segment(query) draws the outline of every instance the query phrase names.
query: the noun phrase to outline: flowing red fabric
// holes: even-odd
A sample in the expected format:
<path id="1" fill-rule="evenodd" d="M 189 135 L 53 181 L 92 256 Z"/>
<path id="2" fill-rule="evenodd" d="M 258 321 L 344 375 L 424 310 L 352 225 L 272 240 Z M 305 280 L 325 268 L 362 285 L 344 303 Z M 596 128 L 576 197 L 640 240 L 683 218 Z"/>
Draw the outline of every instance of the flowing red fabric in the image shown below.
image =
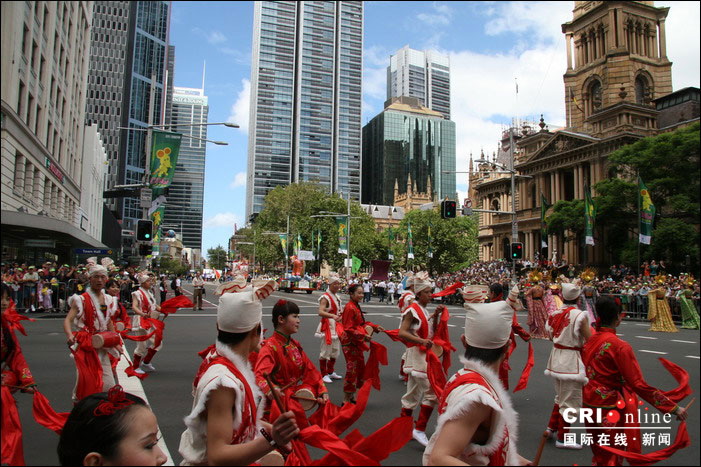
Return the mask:
<path id="1" fill-rule="evenodd" d="M 349 447 L 346 443 L 339 439 L 337 435 L 328 430 L 326 430 L 314 425 L 301 430 L 298 438 L 305 443 L 320 449 L 325 450 L 342 461 L 343 465 L 356 466 L 361 466 L 380 465 L 379 462 L 375 461 L 367 456 Z M 328 463 L 322 463 L 322 460 L 313 461 L 310 465 L 328 465 Z"/>
<path id="2" fill-rule="evenodd" d="M 155 335 L 154 348 L 157 348 L 161 344 L 163 337 L 164 325 L 165 325 L 164 321 L 159 320 L 148 317 L 142 317 L 141 320 L 143 329 L 148 329 L 153 328 Z"/>
<path id="3" fill-rule="evenodd" d="M 155 330 L 150 333 L 146 335 L 142 335 L 136 336 L 128 335 L 126 330 L 122 332 L 121 331 L 120 335 L 122 338 L 127 339 L 134 341 L 139 342 L 145 341 L 149 339 L 155 334 Z"/>
<path id="4" fill-rule="evenodd" d="M 22 435 L 22 431 L 15 400 L 9 388 L 3 385 L 1 389 L 1 400 L 2 404 L 1 413 L 1 424 L 2 432 L 0 436 L 1 444 L 1 461 L 2 465 L 20 466 L 25 465 L 23 456 Z"/>
<path id="5" fill-rule="evenodd" d="M 102 378 L 103 372 L 96 350 L 92 347 L 91 334 L 85 331 L 79 331 L 75 336 L 78 346 L 77 350 L 72 351 L 78 373 L 78 381 L 76 389 L 76 398 L 80 400 L 92 394 L 97 393 L 102 391 L 103 382 Z"/>
<path id="6" fill-rule="evenodd" d="M 27 336 L 26 332 L 23 326 L 20 322 L 26 320 L 33 322 L 37 320 L 18 314 L 16 310 L 16 306 L 14 301 L 10 301 L 10 305 L 2 315 L 2 321 L 6 323 L 11 330 L 17 330 L 25 336 Z"/>
<path id="7" fill-rule="evenodd" d="M 331 345 L 332 341 L 332 337 L 330 329 L 329 319 L 322 316 L 321 321 L 321 329 L 320 329 L 325 335 L 325 342 L 327 345 Z"/>
<path id="8" fill-rule="evenodd" d="M 532 369 L 534 365 L 534 353 L 533 346 L 530 340 L 528 343 L 528 359 L 517 385 L 514 389 L 514 393 L 521 390 L 526 388 L 528 383 L 529 377 Z"/>
<path id="9" fill-rule="evenodd" d="M 160 306 L 161 308 L 160 312 L 166 314 L 171 314 L 176 312 L 178 308 L 193 308 L 195 305 L 190 299 L 183 295 L 181 295 L 162 302 Z"/>
<path id="10" fill-rule="evenodd" d="M 333 420 L 338 414 L 341 408 L 337 406 L 329 401 L 325 404 L 317 409 L 315 413 L 311 415 L 308 419 L 310 424 L 319 426 L 323 428 L 327 428 L 331 420 Z M 271 409 L 271 415 L 272 413 L 272 407 Z"/>
<path id="11" fill-rule="evenodd" d="M 447 381 L 446 374 L 440 361 L 431 348 L 426 352 L 427 368 L 427 375 L 430 385 L 439 400 Z"/>
<path id="12" fill-rule="evenodd" d="M 439 292 L 431 294 L 433 298 L 447 296 L 454 294 L 457 290 L 459 288 L 463 287 L 465 283 L 458 281 L 447 288 Z"/>
<path id="13" fill-rule="evenodd" d="M 374 388 L 379 391 L 381 388 L 381 384 L 379 374 L 379 366 L 381 363 L 384 367 L 388 364 L 386 347 L 374 341 L 370 341 L 370 352 L 365 368 L 363 378 L 367 381 L 371 381 Z"/>
<path id="14" fill-rule="evenodd" d="M 136 373 L 134 368 L 132 364 L 125 369 L 125 374 L 130 377 L 136 377 L 142 380 L 143 380 L 148 377 L 149 373 Z"/>
<path id="15" fill-rule="evenodd" d="M 364 411 L 366 407 L 370 392 L 372 388 L 372 381 L 366 381 L 358 392 L 357 397 L 356 404 L 348 403 L 344 404 L 337 414 L 328 424 L 328 430 L 333 433 L 339 435 L 342 433 L 356 421 L 357 421 Z"/>
<path id="16" fill-rule="evenodd" d="M 70 412 L 57 413 L 51 406 L 47 398 L 37 390 L 35 389 L 33 399 L 32 412 L 35 420 L 41 425 L 55 432 L 60 435 Z"/>
<path id="17" fill-rule="evenodd" d="M 436 327 L 436 330 L 433 337 L 433 342 L 443 348 L 444 352 L 443 351 L 442 362 L 443 368 L 446 373 L 449 371 L 451 364 L 451 353 L 457 349 L 452 346 L 449 333 L 448 326 L 450 315 L 447 308 L 443 307 L 440 319 Z"/>
<path id="18" fill-rule="evenodd" d="M 663 392 L 664 395 L 677 403 L 685 398 L 692 393 L 692 391 L 689 385 L 689 375 L 683 368 L 664 358 L 659 358 L 660 362 L 675 379 L 678 383 L 678 387 L 669 391 Z"/>
<path id="19" fill-rule="evenodd" d="M 646 454 L 642 454 L 634 452 L 629 452 L 603 445 L 599 446 L 600 448 L 627 459 L 630 464 L 634 466 L 641 465 L 650 465 L 663 460 L 667 459 L 680 449 L 687 447 L 691 444 L 686 426 L 686 422 L 682 422 L 678 428 L 675 440 L 671 445 L 663 449 Z"/>

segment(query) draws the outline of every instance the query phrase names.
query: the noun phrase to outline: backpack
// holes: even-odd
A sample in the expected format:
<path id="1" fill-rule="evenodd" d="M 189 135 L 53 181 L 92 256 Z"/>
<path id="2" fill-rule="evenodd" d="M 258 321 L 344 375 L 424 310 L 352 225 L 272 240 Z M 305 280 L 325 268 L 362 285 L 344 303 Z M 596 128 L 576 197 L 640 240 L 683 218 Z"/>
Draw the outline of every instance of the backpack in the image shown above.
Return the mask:
<path id="1" fill-rule="evenodd" d="M 172 278 L 174 279 L 172 280 L 170 286 L 173 291 L 176 291 L 177 289 L 177 287 L 176 278 Z"/>

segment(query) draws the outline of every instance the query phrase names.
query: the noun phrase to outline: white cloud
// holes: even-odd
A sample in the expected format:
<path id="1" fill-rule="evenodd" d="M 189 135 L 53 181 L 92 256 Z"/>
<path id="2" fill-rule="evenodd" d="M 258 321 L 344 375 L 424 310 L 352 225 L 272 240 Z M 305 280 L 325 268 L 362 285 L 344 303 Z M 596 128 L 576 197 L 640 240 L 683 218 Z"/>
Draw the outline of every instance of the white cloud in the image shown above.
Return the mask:
<path id="1" fill-rule="evenodd" d="M 234 177 L 233 181 L 230 183 L 229 188 L 233 189 L 234 188 L 241 187 L 246 185 L 246 172 L 238 172 Z"/>
<path id="2" fill-rule="evenodd" d="M 227 119 L 227 122 L 235 123 L 239 125 L 241 131 L 247 134 L 248 133 L 250 100 L 250 81 L 244 78 L 241 82 L 243 88 L 239 92 L 236 101 L 232 106 L 230 115 Z"/>
<path id="3" fill-rule="evenodd" d="M 203 227 L 204 228 L 229 227 L 233 228 L 235 224 L 241 224 L 241 220 L 237 214 L 231 212 L 227 212 L 223 213 L 219 213 L 214 216 L 204 220 Z"/>
<path id="4" fill-rule="evenodd" d="M 418 20 L 430 26 L 447 26 L 451 21 L 450 15 L 453 12 L 447 4 L 441 4 L 437 2 L 433 2 L 432 7 L 433 13 L 421 13 L 416 16 Z"/>
<path id="5" fill-rule="evenodd" d="M 498 2 L 485 12 L 493 18 L 485 24 L 485 34 L 494 36 L 508 32 L 523 35 L 528 35 L 529 40 L 536 40 L 550 42 L 558 42 L 562 37 L 561 26 L 564 22 L 571 21 L 573 2 L 542 2 Z"/>
<path id="6" fill-rule="evenodd" d="M 214 45 L 226 42 L 227 40 L 226 36 L 222 33 L 221 32 L 214 30 L 216 31 L 212 31 L 207 34 L 207 40 L 210 44 Z"/>

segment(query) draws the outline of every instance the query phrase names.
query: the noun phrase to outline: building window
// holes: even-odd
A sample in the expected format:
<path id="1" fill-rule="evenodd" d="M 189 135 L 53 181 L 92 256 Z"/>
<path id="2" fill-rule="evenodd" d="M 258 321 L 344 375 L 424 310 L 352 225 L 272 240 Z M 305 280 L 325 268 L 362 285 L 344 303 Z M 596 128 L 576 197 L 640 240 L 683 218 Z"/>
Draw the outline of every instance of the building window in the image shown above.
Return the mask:
<path id="1" fill-rule="evenodd" d="M 639 75 L 635 80 L 635 102 L 639 104 L 644 105 L 649 104 L 651 96 L 651 92 L 649 84 L 647 79 L 644 75 Z"/>

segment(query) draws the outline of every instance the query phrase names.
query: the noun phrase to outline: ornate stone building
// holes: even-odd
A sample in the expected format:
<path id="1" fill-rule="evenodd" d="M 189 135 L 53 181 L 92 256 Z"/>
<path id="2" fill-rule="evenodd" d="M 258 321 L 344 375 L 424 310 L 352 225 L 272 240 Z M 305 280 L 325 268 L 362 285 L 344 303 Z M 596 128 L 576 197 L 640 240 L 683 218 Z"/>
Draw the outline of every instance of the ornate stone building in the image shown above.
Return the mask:
<path id="1" fill-rule="evenodd" d="M 527 178 L 517 178 L 516 193 L 519 240 L 524 243 L 524 258 L 533 259 L 538 252 L 552 259 L 554 253 L 572 263 L 604 263 L 609 261 L 603 246 L 606 241 L 606 232 L 598 228 L 595 247 L 587 246 L 579 235 L 551 235 L 541 240 L 540 229 L 541 192 L 549 204 L 562 200 L 584 199 L 585 186 L 592 186 L 607 176 L 607 159 L 610 154 L 623 146 L 659 133 L 658 120 L 661 111 L 655 105 L 655 100 L 672 93 L 671 64 L 666 55 L 665 20 L 670 8 L 656 8 L 652 1 L 627 2 L 619 1 L 576 1 L 572 21 L 561 25 L 567 40 L 567 69 L 564 75 L 567 128 L 549 131 L 541 118 L 540 130 L 522 127 L 516 136 L 515 169 Z M 482 163 L 474 173 L 471 160 L 470 195 L 474 208 L 511 211 L 510 176 L 484 173 L 489 167 Z M 480 259 L 487 260 L 504 257 L 505 247 L 511 240 L 511 215 L 480 213 L 479 218 Z M 499 161 L 510 167 L 510 156 L 505 161 L 501 144 Z"/>

